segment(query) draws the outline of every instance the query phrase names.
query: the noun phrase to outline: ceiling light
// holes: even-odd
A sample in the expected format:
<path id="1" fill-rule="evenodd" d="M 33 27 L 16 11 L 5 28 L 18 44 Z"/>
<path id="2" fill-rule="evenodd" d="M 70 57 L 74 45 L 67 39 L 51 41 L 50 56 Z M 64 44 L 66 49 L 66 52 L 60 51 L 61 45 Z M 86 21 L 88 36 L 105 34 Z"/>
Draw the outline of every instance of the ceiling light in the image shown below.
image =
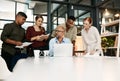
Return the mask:
<path id="1" fill-rule="evenodd" d="M 120 16 L 120 14 L 118 13 L 117 13 L 113 16 L 118 17 Z"/>
<path id="2" fill-rule="evenodd" d="M 72 9 L 74 9 L 72 5 L 71 8 Z"/>
<path id="3" fill-rule="evenodd" d="M 105 16 L 109 16 L 110 14 L 108 10 L 106 8 L 104 14 Z"/>
<path id="4" fill-rule="evenodd" d="M 102 24 L 105 24 L 105 18 L 103 16 L 102 20 Z"/>

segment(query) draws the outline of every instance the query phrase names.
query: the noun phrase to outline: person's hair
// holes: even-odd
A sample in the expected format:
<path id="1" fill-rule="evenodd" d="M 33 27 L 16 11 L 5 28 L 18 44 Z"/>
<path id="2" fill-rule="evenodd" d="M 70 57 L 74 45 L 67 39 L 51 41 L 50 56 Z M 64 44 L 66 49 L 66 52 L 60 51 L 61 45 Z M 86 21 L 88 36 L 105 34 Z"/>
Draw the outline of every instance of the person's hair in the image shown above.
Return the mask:
<path id="1" fill-rule="evenodd" d="M 18 16 L 19 15 L 24 17 L 27 18 L 27 15 L 23 12 L 18 12 L 16 16 Z"/>
<path id="2" fill-rule="evenodd" d="M 41 15 L 37 15 L 35 18 L 36 22 L 40 17 L 43 21 L 43 17 Z"/>
<path id="3" fill-rule="evenodd" d="M 77 19 L 73 16 L 69 16 L 68 19 L 70 19 L 74 21 Z"/>
<path id="4" fill-rule="evenodd" d="M 65 31 L 65 27 L 61 25 L 59 25 L 59 27 L 58 25 L 56 29 L 61 28 Z"/>
<path id="5" fill-rule="evenodd" d="M 91 17 L 87 17 L 82 21 L 86 21 L 87 20 L 91 25 L 93 22 L 93 21 Z"/>
<path id="6" fill-rule="evenodd" d="M 65 33 L 65 27 L 61 26 L 63 25 L 58 25 L 55 30 L 55 32 L 58 28 L 62 28 L 65 35 L 66 31 Z M 58 34 L 55 33 L 54 35 L 56 36 Z"/>

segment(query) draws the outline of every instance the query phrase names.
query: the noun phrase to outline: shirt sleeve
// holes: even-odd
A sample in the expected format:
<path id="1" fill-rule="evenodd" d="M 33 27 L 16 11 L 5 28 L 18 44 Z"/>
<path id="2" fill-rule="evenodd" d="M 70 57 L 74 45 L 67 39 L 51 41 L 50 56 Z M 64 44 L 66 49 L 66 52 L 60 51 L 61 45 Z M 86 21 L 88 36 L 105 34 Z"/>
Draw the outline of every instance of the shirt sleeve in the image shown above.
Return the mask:
<path id="1" fill-rule="evenodd" d="M 96 27 L 94 33 L 95 31 L 95 37 L 97 41 L 96 45 L 95 50 L 97 49 L 101 49 L 101 38 L 99 33 Z"/>
<path id="2" fill-rule="evenodd" d="M 4 24 L 4 28 L 2 33 L 1 34 L 1 39 L 2 41 L 6 41 L 6 39 L 8 39 L 11 34 L 12 30 L 12 26 L 11 28 L 10 24 L 6 24 L 5 26 Z"/>
<path id="3" fill-rule="evenodd" d="M 45 28 L 43 27 L 41 27 L 42 33 L 45 34 L 47 34 L 45 32 Z"/>
<path id="4" fill-rule="evenodd" d="M 75 40 L 76 40 L 77 32 L 77 27 L 75 26 L 73 30 L 73 34 L 72 41 Z"/>
<path id="5" fill-rule="evenodd" d="M 26 37 L 27 41 L 31 41 L 31 34 L 32 32 L 31 27 L 28 27 L 26 31 Z"/>
<path id="6" fill-rule="evenodd" d="M 64 43 L 71 43 L 70 39 L 66 38 L 66 42 Z"/>

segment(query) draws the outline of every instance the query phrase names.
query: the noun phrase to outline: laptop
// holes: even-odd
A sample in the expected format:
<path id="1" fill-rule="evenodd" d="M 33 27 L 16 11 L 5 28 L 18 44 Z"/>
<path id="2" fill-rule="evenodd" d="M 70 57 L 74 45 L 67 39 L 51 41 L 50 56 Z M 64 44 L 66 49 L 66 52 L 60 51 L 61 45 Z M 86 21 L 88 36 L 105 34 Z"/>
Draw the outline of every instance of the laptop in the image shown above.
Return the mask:
<path id="1" fill-rule="evenodd" d="M 73 44 L 67 44 L 69 43 L 65 44 L 54 44 L 54 48 L 53 53 L 54 51 L 54 56 L 72 56 L 73 54 Z"/>

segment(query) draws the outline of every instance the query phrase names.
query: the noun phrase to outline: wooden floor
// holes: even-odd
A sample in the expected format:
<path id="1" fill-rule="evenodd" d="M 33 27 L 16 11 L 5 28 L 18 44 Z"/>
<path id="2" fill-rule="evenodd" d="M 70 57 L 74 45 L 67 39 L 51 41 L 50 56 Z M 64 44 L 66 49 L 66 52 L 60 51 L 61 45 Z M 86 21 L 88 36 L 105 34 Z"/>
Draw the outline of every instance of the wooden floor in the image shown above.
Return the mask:
<path id="1" fill-rule="evenodd" d="M 14 69 L 14 72 L 7 78 L 3 81 L 120 81 L 120 58 L 112 57 L 44 57 L 36 58 L 32 57 L 32 58 L 23 59 L 18 62 Z"/>

